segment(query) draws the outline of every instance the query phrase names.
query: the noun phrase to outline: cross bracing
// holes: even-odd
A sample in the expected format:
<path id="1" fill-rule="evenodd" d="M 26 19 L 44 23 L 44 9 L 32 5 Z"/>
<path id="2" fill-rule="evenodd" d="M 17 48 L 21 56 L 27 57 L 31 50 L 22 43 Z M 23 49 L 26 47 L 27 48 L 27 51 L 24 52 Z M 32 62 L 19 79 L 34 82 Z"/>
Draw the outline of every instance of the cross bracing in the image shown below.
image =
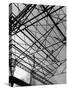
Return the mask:
<path id="1" fill-rule="evenodd" d="M 66 73 L 66 51 L 65 53 L 66 47 L 66 8 L 63 6 L 45 5 L 27 4 L 17 3 L 13 3 L 9 5 L 9 40 L 9 62 L 10 76 L 14 76 L 14 71 L 15 73 L 16 66 L 24 70 L 29 73 L 30 73 L 30 83 L 32 86 L 32 79 L 34 79 L 41 82 L 42 83 L 46 85 L 47 84 L 54 84 L 54 82 L 50 79 L 58 75 L 63 75 L 61 74 Z M 61 70 L 57 70 L 61 68 L 59 67 L 63 68 Z"/>

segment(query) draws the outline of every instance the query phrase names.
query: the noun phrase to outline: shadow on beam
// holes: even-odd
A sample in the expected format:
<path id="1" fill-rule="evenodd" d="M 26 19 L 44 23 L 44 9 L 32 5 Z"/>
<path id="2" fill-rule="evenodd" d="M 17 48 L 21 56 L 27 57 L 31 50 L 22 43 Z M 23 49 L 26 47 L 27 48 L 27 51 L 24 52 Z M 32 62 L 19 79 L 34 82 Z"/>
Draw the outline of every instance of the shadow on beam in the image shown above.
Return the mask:
<path id="1" fill-rule="evenodd" d="M 9 76 L 9 83 L 12 88 L 14 83 L 20 86 L 31 86 L 31 85 L 17 78 L 13 76 Z"/>

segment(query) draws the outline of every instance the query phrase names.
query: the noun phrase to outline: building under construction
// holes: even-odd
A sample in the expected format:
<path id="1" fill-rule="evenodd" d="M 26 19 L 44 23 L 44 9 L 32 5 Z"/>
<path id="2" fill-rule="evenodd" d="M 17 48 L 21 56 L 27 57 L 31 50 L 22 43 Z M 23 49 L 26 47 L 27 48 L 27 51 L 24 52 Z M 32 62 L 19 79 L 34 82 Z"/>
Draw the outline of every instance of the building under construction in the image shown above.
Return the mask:
<path id="1" fill-rule="evenodd" d="M 41 85 L 62 84 L 66 83 L 66 7 L 64 6 L 46 5 L 29 4 L 19 3 L 10 3 L 9 6 L 9 85 L 12 86 L 24 86 Z"/>

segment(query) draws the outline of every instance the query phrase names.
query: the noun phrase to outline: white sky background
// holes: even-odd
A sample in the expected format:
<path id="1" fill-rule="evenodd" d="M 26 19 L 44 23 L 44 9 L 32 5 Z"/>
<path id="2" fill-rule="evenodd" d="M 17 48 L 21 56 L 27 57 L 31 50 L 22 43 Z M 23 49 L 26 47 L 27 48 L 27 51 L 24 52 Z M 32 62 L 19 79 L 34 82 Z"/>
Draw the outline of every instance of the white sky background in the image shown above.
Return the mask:
<path id="1" fill-rule="evenodd" d="M 9 70 L 8 70 L 8 47 L 9 46 L 8 43 L 9 41 L 8 40 L 9 40 L 8 31 L 10 30 L 8 29 L 8 9 L 10 9 L 8 8 L 9 2 L 18 2 L 19 3 L 19 2 L 26 3 L 27 2 L 27 3 L 37 3 L 37 4 L 40 4 L 41 3 L 44 4 L 45 2 L 46 4 L 54 5 L 55 4 L 55 5 L 65 5 L 65 6 L 68 6 L 68 0 L 1 0 L 1 2 L 0 2 L 0 60 L 1 62 L 0 62 L 0 90 L 9 90 L 10 89 L 11 90 L 12 88 L 7 85 L 8 81 Z M 59 90 L 61 89 L 64 90 L 64 89 L 67 90 L 68 89 L 68 84 L 67 85 L 53 85 L 51 86 L 49 85 L 49 86 L 37 86 L 37 87 L 28 87 L 26 88 L 26 87 L 20 87 L 20 89 L 24 89 L 27 90 L 28 89 L 28 90 L 35 90 L 35 89 L 38 89 L 41 90 L 42 89 L 45 90 L 45 87 L 48 90 L 52 89 L 52 90 Z M 13 88 L 13 89 L 19 90 L 18 86 L 17 88 Z M 68 7 L 67 7 L 67 13 L 68 13 Z M 67 36 L 68 36 L 68 31 L 67 31 Z M 67 16 L 67 20 L 68 20 L 68 16 Z M 68 22 L 67 22 L 67 25 L 68 25 Z M 67 29 L 68 29 L 68 26 L 67 26 Z M 67 81 L 68 81 L 68 78 Z M 68 49 L 67 50 L 68 51 Z M 68 42 L 68 41 L 67 41 Z M 68 56 L 68 55 L 67 55 Z M 67 63 L 68 64 L 68 63 Z M 67 69 L 68 70 L 68 69 Z"/>

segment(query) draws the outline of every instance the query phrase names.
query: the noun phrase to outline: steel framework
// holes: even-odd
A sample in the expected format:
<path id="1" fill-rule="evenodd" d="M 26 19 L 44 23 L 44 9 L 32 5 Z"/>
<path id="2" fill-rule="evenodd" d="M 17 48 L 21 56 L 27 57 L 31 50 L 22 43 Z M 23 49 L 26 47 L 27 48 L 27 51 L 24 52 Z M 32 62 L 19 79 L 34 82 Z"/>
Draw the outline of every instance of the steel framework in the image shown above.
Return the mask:
<path id="1" fill-rule="evenodd" d="M 29 73 L 30 73 L 31 78 L 30 79 L 30 83 L 28 84 L 35 85 L 32 83 L 32 79 L 34 79 L 45 85 L 54 84 L 51 79 L 52 78 L 57 75 L 61 75 L 65 73 L 66 73 L 66 56 L 65 52 L 66 48 L 66 8 L 64 6 L 44 5 L 28 4 L 16 3 L 12 3 L 10 4 L 9 5 L 9 66 L 10 76 L 13 76 L 14 78 L 14 74 L 16 66 L 19 67 Z M 14 81 L 10 81 L 11 85 L 12 87 L 13 85 Z M 59 69 L 60 67 L 60 71 Z"/>

